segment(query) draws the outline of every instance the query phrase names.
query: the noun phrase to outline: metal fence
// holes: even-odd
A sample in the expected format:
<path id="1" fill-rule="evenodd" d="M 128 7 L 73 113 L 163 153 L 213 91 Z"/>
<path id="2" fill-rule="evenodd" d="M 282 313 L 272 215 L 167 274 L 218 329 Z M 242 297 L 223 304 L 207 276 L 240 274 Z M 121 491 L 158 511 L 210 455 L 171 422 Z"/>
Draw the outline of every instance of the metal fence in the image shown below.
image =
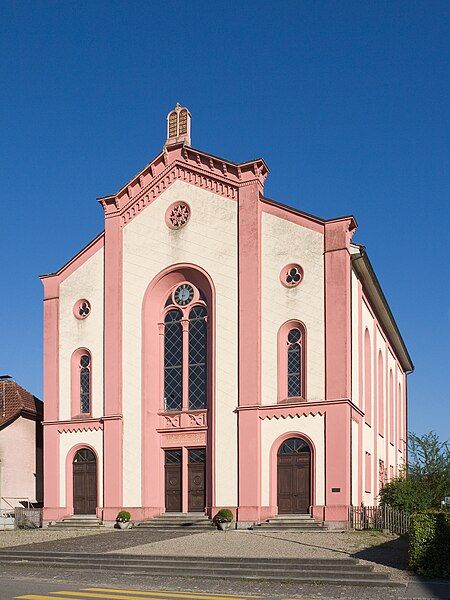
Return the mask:
<path id="1" fill-rule="evenodd" d="M 33 529 L 42 527 L 42 509 L 36 508 L 29 508 L 17 507 L 14 509 L 15 517 L 15 527 L 23 529 Z"/>
<path id="2" fill-rule="evenodd" d="M 349 526 L 356 530 L 379 529 L 402 535 L 409 531 L 410 518 L 409 514 L 387 506 L 383 507 L 365 506 L 356 507 L 350 505 L 349 514 Z"/>

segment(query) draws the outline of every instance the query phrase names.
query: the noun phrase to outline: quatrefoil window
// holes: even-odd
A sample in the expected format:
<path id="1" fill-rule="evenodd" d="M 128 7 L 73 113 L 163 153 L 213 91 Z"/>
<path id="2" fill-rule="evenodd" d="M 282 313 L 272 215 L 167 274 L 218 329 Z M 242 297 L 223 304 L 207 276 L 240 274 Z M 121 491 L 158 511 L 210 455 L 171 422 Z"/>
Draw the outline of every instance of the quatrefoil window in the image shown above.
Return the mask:
<path id="1" fill-rule="evenodd" d="M 175 202 L 167 209 L 165 218 L 167 224 L 169 228 L 174 229 L 179 229 L 186 225 L 189 220 L 191 213 L 190 207 L 187 203 L 183 202 Z"/>
<path id="2" fill-rule="evenodd" d="M 91 311 L 91 306 L 88 300 L 84 299 L 78 300 L 75 304 L 73 309 L 74 315 L 77 319 L 84 319 L 88 317 L 90 315 Z"/>
<path id="3" fill-rule="evenodd" d="M 301 266 L 297 264 L 289 264 L 281 271 L 280 276 L 280 280 L 282 284 L 286 287 L 294 287 L 298 285 L 302 282 L 304 275 L 303 270 Z"/>

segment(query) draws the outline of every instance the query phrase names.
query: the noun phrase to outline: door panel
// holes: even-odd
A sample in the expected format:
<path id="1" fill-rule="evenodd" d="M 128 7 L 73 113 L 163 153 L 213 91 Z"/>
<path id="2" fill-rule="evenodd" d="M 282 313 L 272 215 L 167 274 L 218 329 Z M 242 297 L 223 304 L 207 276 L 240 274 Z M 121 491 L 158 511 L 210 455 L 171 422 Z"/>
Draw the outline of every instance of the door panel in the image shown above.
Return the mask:
<path id="1" fill-rule="evenodd" d="M 205 450 L 204 448 L 189 450 L 188 459 L 188 510 L 191 512 L 204 512 L 206 501 L 205 494 Z"/>
<path id="2" fill-rule="evenodd" d="M 181 512 L 182 508 L 182 487 L 181 454 L 181 450 L 170 450 L 165 452 L 165 508 L 166 512 Z"/>
<path id="3" fill-rule="evenodd" d="M 74 514 L 95 514 L 97 505 L 97 468 L 95 456 L 89 449 L 83 449 L 76 454 L 73 464 L 73 500 Z"/>
<path id="4" fill-rule="evenodd" d="M 311 478 L 310 467 L 310 451 L 306 450 L 303 447 L 300 452 L 295 452 L 289 453 L 289 448 L 283 453 L 279 453 L 277 459 L 278 510 L 279 513 L 283 514 L 308 513 L 310 505 L 310 482 Z"/>

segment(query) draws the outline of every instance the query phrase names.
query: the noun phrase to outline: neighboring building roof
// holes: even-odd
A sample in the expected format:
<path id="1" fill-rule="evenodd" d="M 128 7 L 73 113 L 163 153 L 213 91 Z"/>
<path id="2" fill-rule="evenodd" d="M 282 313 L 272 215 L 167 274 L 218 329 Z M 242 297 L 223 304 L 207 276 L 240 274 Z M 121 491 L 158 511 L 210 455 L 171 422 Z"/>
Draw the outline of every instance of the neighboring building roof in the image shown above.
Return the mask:
<path id="1" fill-rule="evenodd" d="M 12 379 L 8 377 L 0 377 L 0 429 L 5 427 L 21 416 L 35 420 L 39 420 L 43 418 L 43 402 L 36 397 Z"/>

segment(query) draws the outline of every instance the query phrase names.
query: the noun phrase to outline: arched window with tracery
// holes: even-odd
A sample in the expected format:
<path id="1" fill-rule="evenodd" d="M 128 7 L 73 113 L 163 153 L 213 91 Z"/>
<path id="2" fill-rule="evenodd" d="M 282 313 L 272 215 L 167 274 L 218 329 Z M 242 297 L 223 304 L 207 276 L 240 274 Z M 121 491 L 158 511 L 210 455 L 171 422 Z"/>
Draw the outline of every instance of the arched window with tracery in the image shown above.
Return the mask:
<path id="1" fill-rule="evenodd" d="M 184 282 L 174 288 L 167 298 L 165 303 L 163 327 L 164 339 L 164 409 L 168 411 L 193 410 L 205 409 L 208 403 L 207 392 L 208 366 L 208 309 L 205 295 L 193 285 L 188 282 Z"/>
<path id="2" fill-rule="evenodd" d="M 73 417 L 85 415 L 90 415 L 92 411 L 92 359 L 91 354 L 86 348 L 80 348 L 75 351 L 72 356 L 71 367 L 71 412 Z"/>
<path id="3" fill-rule="evenodd" d="M 377 386 L 378 398 L 378 429 L 380 434 L 384 436 L 384 390 L 383 363 L 383 359 L 381 351 L 379 351 L 378 358 L 378 382 Z"/>
<path id="4" fill-rule="evenodd" d="M 290 321 L 281 326 L 278 336 L 278 352 L 279 356 L 278 365 L 279 370 L 278 377 L 278 397 L 280 402 L 286 402 L 301 399 L 306 399 L 306 374 L 305 370 L 306 360 L 306 330 L 303 324 L 299 321 Z"/>

